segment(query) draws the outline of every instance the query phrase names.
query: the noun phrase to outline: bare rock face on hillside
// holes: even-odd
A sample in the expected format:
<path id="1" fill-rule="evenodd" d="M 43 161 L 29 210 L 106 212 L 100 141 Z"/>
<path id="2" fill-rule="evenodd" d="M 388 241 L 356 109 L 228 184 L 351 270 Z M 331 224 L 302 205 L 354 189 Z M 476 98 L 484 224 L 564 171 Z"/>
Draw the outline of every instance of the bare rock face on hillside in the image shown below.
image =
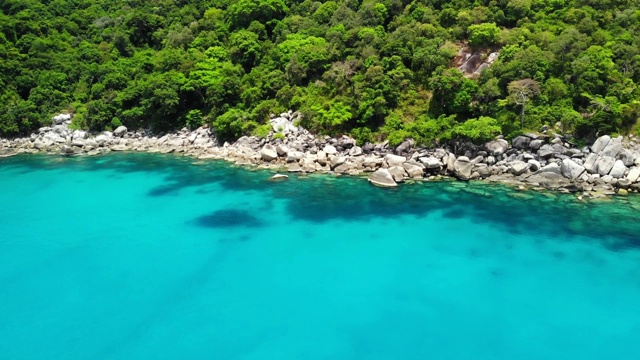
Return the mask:
<path id="1" fill-rule="evenodd" d="M 466 77 L 477 77 L 486 69 L 490 67 L 493 62 L 498 58 L 500 52 L 472 52 L 471 49 L 466 46 L 462 46 L 453 61 L 453 65 L 463 72 Z"/>

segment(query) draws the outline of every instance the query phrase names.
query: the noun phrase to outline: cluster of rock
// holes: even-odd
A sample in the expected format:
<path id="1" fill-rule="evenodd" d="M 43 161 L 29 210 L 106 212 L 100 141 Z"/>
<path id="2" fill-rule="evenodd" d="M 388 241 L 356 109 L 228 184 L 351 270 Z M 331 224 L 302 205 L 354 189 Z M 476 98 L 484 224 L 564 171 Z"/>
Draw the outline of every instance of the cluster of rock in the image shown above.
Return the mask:
<path id="1" fill-rule="evenodd" d="M 120 126 L 112 132 L 106 130 L 95 135 L 83 130 L 73 130 L 69 128 L 70 120 L 65 117 L 55 116 L 52 127 L 43 127 L 29 137 L 9 140 L 0 140 L 0 154 L 7 156 L 22 153 L 36 153 L 40 152 L 53 153 L 64 155 L 94 155 L 103 154 L 113 151 L 136 151 L 165 153 L 178 152 L 188 152 L 192 155 L 198 155 L 206 149 L 218 145 L 214 134 L 210 129 L 202 127 L 194 131 L 183 129 L 175 133 L 159 136 L 154 136 L 144 131 L 129 131 L 125 126 Z"/>
<path id="2" fill-rule="evenodd" d="M 415 147 L 411 139 L 394 148 L 385 143 L 358 146 L 354 139 L 344 136 L 336 138 L 314 136 L 299 127 L 282 140 L 259 139 L 254 137 L 243 137 L 233 144 L 228 144 L 212 152 L 211 157 L 223 158 L 243 165 L 247 164 L 286 169 L 290 172 L 321 172 L 352 175 L 369 173 L 369 180 L 375 185 L 393 187 L 409 179 L 435 179 L 445 176 L 452 176 L 462 180 L 483 179 L 526 186 L 552 189 L 570 192 L 585 191 L 587 195 L 596 196 L 640 190 L 640 150 L 636 137 L 629 137 L 626 141 L 621 137 L 612 139 L 608 136 L 602 136 L 591 146 L 579 148 L 559 135 L 529 134 L 517 137 L 510 144 L 506 139 L 499 138 L 480 146 L 469 144 L 460 144 L 456 147 L 430 148 Z"/>
<path id="3" fill-rule="evenodd" d="M 592 146 L 577 147 L 561 135 L 531 134 L 516 137 L 512 142 L 499 138 L 480 146 L 464 143 L 438 148 L 416 147 L 412 140 L 407 140 L 395 148 L 386 143 L 357 145 L 355 140 L 347 136 L 336 138 L 314 135 L 296 125 L 301 114 L 289 111 L 271 119 L 273 133 L 266 138 L 244 136 L 233 143 L 218 144 L 213 130 L 205 127 L 192 131 L 186 129 L 159 137 L 142 131 L 129 131 L 123 125 L 114 131 L 91 134 L 85 131 L 69 129 L 69 118 L 54 118 L 53 127 L 45 127 L 29 137 L 0 141 L 0 156 L 28 152 L 45 152 L 66 155 L 95 155 L 114 151 L 177 152 L 204 159 L 223 159 L 241 165 L 256 165 L 261 167 L 308 173 L 318 172 L 353 175 L 367 174 L 370 182 L 378 186 L 393 187 L 407 180 L 434 180 L 448 175 L 462 180 L 485 179 L 491 181 L 574 192 L 583 191 L 585 195 L 598 196 L 640 190 L 640 149 L 638 139 L 632 136 L 628 138 L 603 136 L 597 139 Z"/>

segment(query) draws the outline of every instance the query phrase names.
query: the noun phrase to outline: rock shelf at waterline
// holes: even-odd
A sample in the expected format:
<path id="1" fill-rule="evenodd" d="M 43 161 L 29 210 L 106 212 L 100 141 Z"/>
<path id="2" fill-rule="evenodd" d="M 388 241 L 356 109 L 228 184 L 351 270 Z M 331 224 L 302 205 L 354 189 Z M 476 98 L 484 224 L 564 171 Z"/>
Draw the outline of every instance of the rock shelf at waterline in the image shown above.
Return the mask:
<path id="1" fill-rule="evenodd" d="M 114 151 L 139 151 L 153 153 L 181 153 L 201 159 L 221 159 L 240 165 L 252 165 L 264 168 L 282 169 L 294 173 L 332 173 L 358 176 L 368 174 L 371 184 L 384 187 L 394 187 L 407 180 L 433 180 L 447 175 L 462 180 L 483 180 L 533 188 L 557 190 L 564 192 L 583 192 L 583 196 L 596 197 L 640 191 L 640 141 L 634 136 L 613 138 L 607 135 L 599 137 L 592 145 L 578 148 L 560 135 L 534 134 L 530 133 L 514 138 L 512 142 L 499 138 L 479 146 L 468 143 L 459 143 L 454 147 L 428 148 L 416 146 L 410 138 L 395 148 L 386 143 L 357 145 L 355 140 L 347 136 L 336 138 L 314 135 L 294 124 L 301 114 L 290 111 L 270 119 L 274 131 L 266 138 L 244 136 L 233 143 L 220 145 L 212 128 L 202 127 L 192 131 L 185 129 L 159 136 L 143 131 L 130 131 L 122 125 L 112 132 L 105 131 L 97 134 L 69 129 L 70 118 L 56 116 L 51 127 L 43 127 L 29 137 L 0 140 L 0 158 L 23 153 L 48 153 L 68 156 L 105 154 Z"/>

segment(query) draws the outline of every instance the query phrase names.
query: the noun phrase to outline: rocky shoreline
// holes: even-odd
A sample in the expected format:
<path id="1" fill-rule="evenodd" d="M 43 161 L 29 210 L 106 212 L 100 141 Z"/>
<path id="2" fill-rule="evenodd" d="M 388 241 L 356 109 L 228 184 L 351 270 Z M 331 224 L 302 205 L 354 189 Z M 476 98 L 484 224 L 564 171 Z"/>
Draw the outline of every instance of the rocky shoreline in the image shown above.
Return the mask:
<path id="1" fill-rule="evenodd" d="M 124 125 L 111 132 L 106 131 L 96 134 L 69 129 L 70 116 L 62 114 L 54 117 L 52 126 L 40 128 L 38 132 L 24 138 L 0 139 L 0 158 L 23 153 L 45 153 L 69 156 L 83 155 L 87 156 L 104 154 L 114 151 L 136 151 L 154 153 L 180 153 L 200 159 L 221 159 L 240 165 L 249 165 L 297 173 L 312 173 L 317 172 L 359 176 L 367 175 L 370 182 L 377 186 L 391 187 L 408 180 L 437 180 L 447 176 L 463 180 L 481 180 L 511 184 L 522 188 L 545 189 L 576 193 L 581 197 L 601 197 L 616 194 L 622 195 L 640 191 L 640 141 L 634 136 L 612 138 L 606 135 L 599 138 L 591 145 L 579 148 L 560 135 L 528 134 L 516 137 L 512 142 L 499 138 L 480 146 L 465 143 L 436 148 L 416 147 L 411 139 L 394 148 L 385 143 L 357 145 L 355 140 L 346 136 L 335 138 L 313 135 L 306 130 L 294 125 L 300 114 L 289 111 L 271 119 L 273 131 L 266 139 L 243 136 L 232 144 L 219 144 L 212 129 L 204 127 L 191 131 L 187 129 L 159 136 L 142 131 L 129 131 Z"/>

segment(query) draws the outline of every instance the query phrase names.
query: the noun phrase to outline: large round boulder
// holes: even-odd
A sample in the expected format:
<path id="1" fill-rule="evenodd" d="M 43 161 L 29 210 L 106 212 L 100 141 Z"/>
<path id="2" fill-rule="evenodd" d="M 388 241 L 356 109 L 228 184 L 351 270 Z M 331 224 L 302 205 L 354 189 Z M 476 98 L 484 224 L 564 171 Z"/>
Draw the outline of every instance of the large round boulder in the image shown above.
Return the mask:
<path id="1" fill-rule="evenodd" d="M 121 137 L 125 135 L 127 131 L 127 128 L 124 126 L 119 126 L 113 133 L 113 135 L 117 137 Z"/>
<path id="2" fill-rule="evenodd" d="M 611 170 L 616 162 L 615 158 L 607 156 L 602 156 L 598 157 L 596 166 L 598 174 L 602 176 L 608 175 Z"/>
<path id="3" fill-rule="evenodd" d="M 266 144 L 261 150 L 260 153 L 262 160 L 269 162 L 273 161 L 273 160 L 277 159 L 278 155 L 275 146 L 274 146 L 270 144 Z"/>
<path id="4" fill-rule="evenodd" d="M 587 170 L 583 166 L 577 163 L 572 160 L 567 158 L 562 161 L 561 166 L 561 172 L 563 176 L 573 180 L 577 179 Z"/>
<path id="5" fill-rule="evenodd" d="M 370 175 L 368 181 L 377 186 L 386 187 L 397 187 L 397 184 L 388 169 L 379 169 Z"/>
<path id="6" fill-rule="evenodd" d="M 453 172 L 455 176 L 462 180 L 469 180 L 471 177 L 473 165 L 470 161 L 468 157 L 464 156 L 459 156 L 455 161 L 453 165 Z"/>
<path id="7" fill-rule="evenodd" d="M 519 149 L 527 149 L 529 146 L 531 142 L 531 138 L 530 138 L 526 136 L 517 136 L 517 137 L 513 139 L 512 143 L 514 148 Z"/>
<path id="8" fill-rule="evenodd" d="M 388 155 L 385 155 L 385 160 L 388 166 L 389 167 L 398 166 L 402 166 L 403 163 L 407 161 L 406 157 L 397 155 L 390 154 L 386 154 Z"/>
<path id="9" fill-rule="evenodd" d="M 508 149 L 509 145 L 507 141 L 503 139 L 499 139 L 492 141 L 485 144 L 485 147 L 489 153 L 490 154 L 496 156 L 504 154 Z"/>
<path id="10" fill-rule="evenodd" d="M 600 137 L 594 142 L 594 143 L 591 148 L 593 153 L 599 153 L 605 149 L 605 148 L 609 143 L 611 139 L 609 135 L 604 135 Z"/>
<path id="11" fill-rule="evenodd" d="M 616 160 L 610 172 L 609 173 L 613 178 L 618 179 L 623 177 L 626 171 L 626 168 L 624 164 L 621 160 Z"/>

